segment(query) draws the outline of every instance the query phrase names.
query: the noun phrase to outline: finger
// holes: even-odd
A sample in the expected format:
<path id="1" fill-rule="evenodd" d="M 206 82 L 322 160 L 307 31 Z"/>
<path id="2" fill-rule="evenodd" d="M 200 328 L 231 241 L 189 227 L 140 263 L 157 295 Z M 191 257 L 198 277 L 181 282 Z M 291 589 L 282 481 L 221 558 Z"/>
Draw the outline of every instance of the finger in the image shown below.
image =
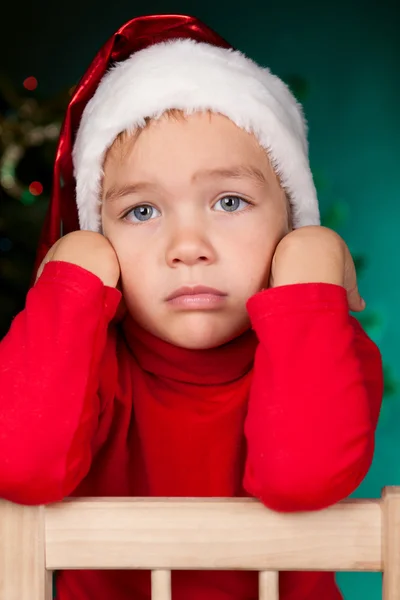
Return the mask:
<path id="1" fill-rule="evenodd" d="M 364 310 L 366 306 L 365 300 L 361 296 L 357 286 L 347 292 L 348 301 L 350 310 L 354 312 L 360 312 Z"/>
<path id="2" fill-rule="evenodd" d="M 359 292 L 357 279 L 357 275 L 353 258 L 347 246 L 346 247 L 346 251 L 344 275 L 344 286 L 347 292 L 347 297 L 350 310 L 354 312 L 360 312 L 364 310 L 366 306 L 366 304 Z"/>

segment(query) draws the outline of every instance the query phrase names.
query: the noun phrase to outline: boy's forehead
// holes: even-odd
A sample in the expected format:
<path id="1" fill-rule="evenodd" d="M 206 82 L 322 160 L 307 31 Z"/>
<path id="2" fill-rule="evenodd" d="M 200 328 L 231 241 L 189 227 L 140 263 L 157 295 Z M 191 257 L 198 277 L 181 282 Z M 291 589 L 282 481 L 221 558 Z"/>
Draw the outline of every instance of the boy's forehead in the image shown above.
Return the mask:
<path id="1" fill-rule="evenodd" d="M 180 118 L 166 114 L 162 119 L 148 121 L 145 127 L 131 133 L 127 131 L 121 133 L 115 141 L 105 160 L 104 173 L 107 183 L 104 187 L 105 195 L 110 199 L 115 196 L 115 189 L 122 185 L 140 184 L 141 190 L 152 185 L 162 185 L 180 180 L 194 184 L 225 179 L 246 180 L 255 185 L 264 186 L 275 176 L 266 151 L 259 144 L 253 135 L 239 128 L 226 117 L 207 113 L 198 113 Z"/>

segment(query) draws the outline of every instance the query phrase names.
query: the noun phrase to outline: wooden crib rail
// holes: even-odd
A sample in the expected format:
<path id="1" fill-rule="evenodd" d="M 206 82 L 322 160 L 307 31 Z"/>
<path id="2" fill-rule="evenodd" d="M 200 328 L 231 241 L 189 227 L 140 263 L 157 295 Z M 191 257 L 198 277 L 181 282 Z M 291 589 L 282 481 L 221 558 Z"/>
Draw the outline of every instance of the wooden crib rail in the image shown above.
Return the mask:
<path id="1" fill-rule="evenodd" d="M 348 500 L 322 511 L 308 513 L 280 514 L 268 510 L 256 501 L 239 499 L 76 499 L 44 507 L 28 507 L 0 501 L 0 600 L 51 600 L 51 571 L 61 569 L 144 569 L 152 571 L 152 600 L 171 600 L 171 569 L 214 569 L 255 570 L 259 572 L 259 600 L 278 600 L 278 573 L 282 570 L 365 571 L 383 571 L 383 600 L 400 600 L 400 488 L 385 488 L 381 500 Z"/>

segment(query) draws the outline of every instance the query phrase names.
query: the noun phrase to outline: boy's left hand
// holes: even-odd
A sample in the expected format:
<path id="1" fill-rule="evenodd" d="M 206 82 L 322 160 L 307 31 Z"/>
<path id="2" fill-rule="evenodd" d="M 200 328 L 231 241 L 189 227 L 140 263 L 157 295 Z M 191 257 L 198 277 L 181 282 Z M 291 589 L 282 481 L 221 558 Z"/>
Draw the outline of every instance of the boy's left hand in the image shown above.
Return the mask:
<path id="1" fill-rule="evenodd" d="M 293 231 L 286 235 L 277 246 L 271 266 L 270 281 L 270 287 L 275 287 L 299 283 L 309 283 L 313 282 L 338 284 L 346 289 L 350 310 L 357 312 L 364 310 L 365 304 L 359 293 L 354 262 L 347 246 L 342 238 L 332 230 L 321 226 L 306 226 Z"/>

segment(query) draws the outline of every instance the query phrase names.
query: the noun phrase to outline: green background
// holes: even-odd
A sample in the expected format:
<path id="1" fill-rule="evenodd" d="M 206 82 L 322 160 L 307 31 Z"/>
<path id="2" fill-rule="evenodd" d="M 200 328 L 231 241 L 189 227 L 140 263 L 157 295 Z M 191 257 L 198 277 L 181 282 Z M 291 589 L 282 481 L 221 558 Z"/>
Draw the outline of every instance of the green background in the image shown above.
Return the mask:
<path id="1" fill-rule="evenodd" d="M 26 76 L 33 75 L 40 81 L 37 96 L 40 102 L 75 83 L 100 45 L 125 21 L 140 14 L 180 12 L 198 16 L 233 44 L 289 82 L 304 105 L 310 128 L 310 155 L 325 223 L 337 229 L 343 236 L 358 259 L 361 290 L 368 304 L 365 323 L 370 334 L 379 344 L 387 367 L 387 393 L 377 436 L 375 460 L 372 469 L 356 495 L 367 497 L 378 497 L 383 485 L 400 484 L 400 403 L 396 382 L 400 375 L 399 359 L 400 323 L 398 316 L 400 294 L 398 225 L 400 218 L 399 188 L 400 90 L 400 12 L 398 2 L 333 2 L 307 3 L 290 0 L 279 3 L 251 0 L 237 4 L 223 0 L 156 2 L 114 0 L 111 5 L 102 0 L 74 0 L 66 6 L 45 1 L 22 10 L 20 5 L 8 5 L 5 23 L 9 23 L 1 41 L 4 71 L 11 84 L 17 87 Z M 0 216 L 0 236 L 13 242 L 20 252 L 9 252 L 7 243 L 0 248 L 3 265 L 2 315 L 9 320 L 25 291 L 18 266 L 13 280 L 13 265 L 31 265 L 32 248 L 20 239 L 31 238 L 35 242 L 44 204 L 37 208 L 1 196 L 3 212 Z M 341 574 L 338 578 L 346 600 L 376 600 L 381 597 L 381 577 L 375 574 Z M 14 290 L 11 301 L 4 282 Z M 13 214 L 13 222 L 7 221 L 7 215 Z M 8 270 L 8 280 L 4 273 L 4 264 Z"/>

